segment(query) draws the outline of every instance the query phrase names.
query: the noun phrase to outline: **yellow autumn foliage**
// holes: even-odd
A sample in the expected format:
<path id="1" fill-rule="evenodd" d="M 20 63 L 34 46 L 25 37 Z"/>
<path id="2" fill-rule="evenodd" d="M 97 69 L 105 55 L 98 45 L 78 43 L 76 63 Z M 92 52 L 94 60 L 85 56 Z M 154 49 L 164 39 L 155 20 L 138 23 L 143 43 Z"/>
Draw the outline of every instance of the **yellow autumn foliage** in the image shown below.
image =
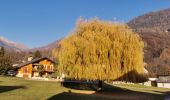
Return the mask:
<path id="1" fill-rule="evenodd" d="M 134 73 L 133 77 L 129 76 L 128 77 L 128 73 L 132 72 L 136 72 L 138 74 L 142 74 L 144 73 L 143 56 L 143 52 L 144 44 L 140 37 L 130 29 L 127 25 L 119 23 L 110 22 L 104 21 L 102 21 L 98 19 L 87 20 L 81 19 L 82 20 L 78 20 L 76 27 L 72 33 L 61 41 L 60 44 L 60 48 L 56 50 L 54 50 L 53 55 L 54 53 L 55 57 L 59 59 L 59 64 L 58 69 L 60 73 L 64 73 L 67 78 L 97 80 L 95 79 L 104 80 L 114 80 L 120 78 L 125 75 L 129 78 L 134 78 L 135 81 L 137 78 Z"/>

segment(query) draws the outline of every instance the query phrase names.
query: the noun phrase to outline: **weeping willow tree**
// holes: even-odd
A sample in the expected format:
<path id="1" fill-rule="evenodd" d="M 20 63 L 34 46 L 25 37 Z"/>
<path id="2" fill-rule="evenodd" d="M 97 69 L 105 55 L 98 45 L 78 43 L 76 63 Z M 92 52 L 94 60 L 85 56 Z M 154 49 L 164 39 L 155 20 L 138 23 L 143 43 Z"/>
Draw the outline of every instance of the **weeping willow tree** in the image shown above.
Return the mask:
<path id="1" fill-rule="evenodd" d="M 75 30 L 68 36 L 62 40 L 61 39 L 59 48 L 53 52 L 56 57 L 59 61 L 59 64 L 58 69 L 60 73 L 64 73 L 68 79 L 69 78 L 80 80 L 82 79 L 95 80 L 115 80 L 120 78 L 124 76 L 126 80 L 130 79 L 136 81 L 138 77 L 137 78 L 137 74 L 141 76 L 144 72 L 143 57 L 143 52 L 144 44 L 139 36 L 131 30 L 128 26 L 124 24 L 111 22 L 101 21 L 97 19 L 88 20 L 81 19 L 77 22 Z M 129 73 L 133 73 L 130 76 Z"/>

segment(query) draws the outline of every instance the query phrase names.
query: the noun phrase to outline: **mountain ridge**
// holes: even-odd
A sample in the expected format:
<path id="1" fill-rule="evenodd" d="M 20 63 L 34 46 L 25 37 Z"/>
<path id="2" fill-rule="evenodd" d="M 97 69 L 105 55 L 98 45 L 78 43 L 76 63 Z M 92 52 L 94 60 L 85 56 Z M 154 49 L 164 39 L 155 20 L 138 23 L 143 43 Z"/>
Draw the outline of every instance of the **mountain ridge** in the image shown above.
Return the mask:
<path id="1" fill-rule="evenodd" d="M 145 56 L 145 61 L 148 65 L 147 69 L 148 69 L 150 73 L 155 74 L 167 74 L 167 73 L 170 68 L 170 40 L 170 8 L 162 10 L 161 10 L 148 13 L 145 14 L 137 17 L 133 19 L 127 23 L 131 29 L 132 28 L 136 33 L 138 33 L 144 42 L 145 44 L 144 54 Z"/>
<path id="2" fill-rule="evenodd" d="M 23 51 L 28 50 L 28 47 L 22 44 L 21 44 L 11 41 L 4 37 L 0 36 L 0 46 L 3 46 L 4 48 L 13 50 L 18 51 Z"/>
<path id="3" fill-rule="evenodd" d="M 150 73 L 155 74 L 166 74 L 167 70 L 169 70 L 170 68 L 170 27 L 170 8 L 162 10 L 161 10 L 148 13 L 136 17 L 127 23 L 129 27 L 133 29 L 136 33 L 138 33 L 140 37 L 141 37 L 145 44 L 144 53 L 144 60 L 147 64 L 147 68 Z M 37 50 L 41 51 L 42 52 L 46 55 L 51 55 L 50 51 L 55 48 L 58 48 L 58 43 L 59 45 L 60 40 L 57 40 L 45 46 L 29 49 L 29 51 L 33 52 Z M 5 45 L 5 43 L 0 41 L 0 45 Z"/>
<path id="4" fill-rule="evenodd" d="M 38 47 L 36 47 L 29 50 L 32 51 L 36 51 L 37 50 L 42 51 L 47 50 L 51 50 L 59 46 L 58 45 L 58 44 L 60 40 L 57 40 L 44 46 Z"/>

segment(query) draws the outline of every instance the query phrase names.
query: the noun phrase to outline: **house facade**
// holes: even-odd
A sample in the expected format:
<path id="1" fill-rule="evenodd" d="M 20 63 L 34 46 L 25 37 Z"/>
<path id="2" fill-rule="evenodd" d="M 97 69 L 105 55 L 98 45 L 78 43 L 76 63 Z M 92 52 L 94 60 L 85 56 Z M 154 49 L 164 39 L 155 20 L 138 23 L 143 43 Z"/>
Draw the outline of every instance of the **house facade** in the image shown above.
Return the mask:
<path id="1" fill-rule="evenodd" d="M 17 66 L 17 70 L 18 72 L 16 76 L 19 77 L 27 78 L 38 77 L 47 77 L 53 73 L 54 73 L 54 68 L 55 62 L 47 57 L 41 57 L 43 58 L 39 58 L 32 60 L 29 61 L 24 63 Z"/>
<path id="2" fill-rule="evenodd" d="M 170 75 L 158 75 L 157 78 L 157 86 L 160 87 L 166 88 L 170 88 Z"/>

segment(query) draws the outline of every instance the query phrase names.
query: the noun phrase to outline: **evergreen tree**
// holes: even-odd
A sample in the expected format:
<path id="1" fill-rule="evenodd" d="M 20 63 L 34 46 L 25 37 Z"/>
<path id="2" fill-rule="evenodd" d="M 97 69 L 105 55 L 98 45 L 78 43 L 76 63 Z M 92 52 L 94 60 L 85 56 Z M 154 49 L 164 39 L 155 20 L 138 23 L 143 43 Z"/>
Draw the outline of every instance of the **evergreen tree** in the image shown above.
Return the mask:
<path id="1" fill-rule="evenodd" d="M 0 57 L 3 57 L 5 54 L 5 50 L 3 46 L 1 47 L 0 48 Z"/>
<path id="2" fill-rule="evenodd" d="M 5 51 L 4 47 L 1 47 L 0 50 L 0 74 L 3 75 L 7 74 L 7 71 L 11 69 L 12 68 L 12 64 L 11 60 L 9 56 L 8 57 L 6 53 L 5 55 Z"/>
<path id="3" fill-rule="evenodd" d="M 33 55 L 33 59 L 40 58 L 42 57 L 41 52 L 38 50 L 34 52 Z"/>
<path id="4" fill-rule="evenodd" d="M 12 69 L 12 64 L 10 59 L 8 58 L 10 57 L 0 57 L 0 75 L 4 75 L 8 73 L 6 72 L 11 69 Z"/>
<path id="5" fill-rule="evenodd" d="M 128 81 L 135 81 L 140 80 L 138 76 L 139 75 L 143 75 L 144 72 L 143 53 L 144 44 L 140 37 L 130 29 L 127 25 L 119 23 L 115 23 L 111 22 L 101 21 L 97 19 L 87 20 L 80 19 L 78 22 L 76 27 L 73 33 L 67 37 L 63 39 L 60 43 L 59 49 L 54 50 L 53 53 L 55 57 L 59 59 L 59 63 L 58 68 L 59 72 L 65 74 L 67 78 L 77 79 L 79 80 L 83 79 L 94 80 L 111 80 L 122 79 Z"/>

